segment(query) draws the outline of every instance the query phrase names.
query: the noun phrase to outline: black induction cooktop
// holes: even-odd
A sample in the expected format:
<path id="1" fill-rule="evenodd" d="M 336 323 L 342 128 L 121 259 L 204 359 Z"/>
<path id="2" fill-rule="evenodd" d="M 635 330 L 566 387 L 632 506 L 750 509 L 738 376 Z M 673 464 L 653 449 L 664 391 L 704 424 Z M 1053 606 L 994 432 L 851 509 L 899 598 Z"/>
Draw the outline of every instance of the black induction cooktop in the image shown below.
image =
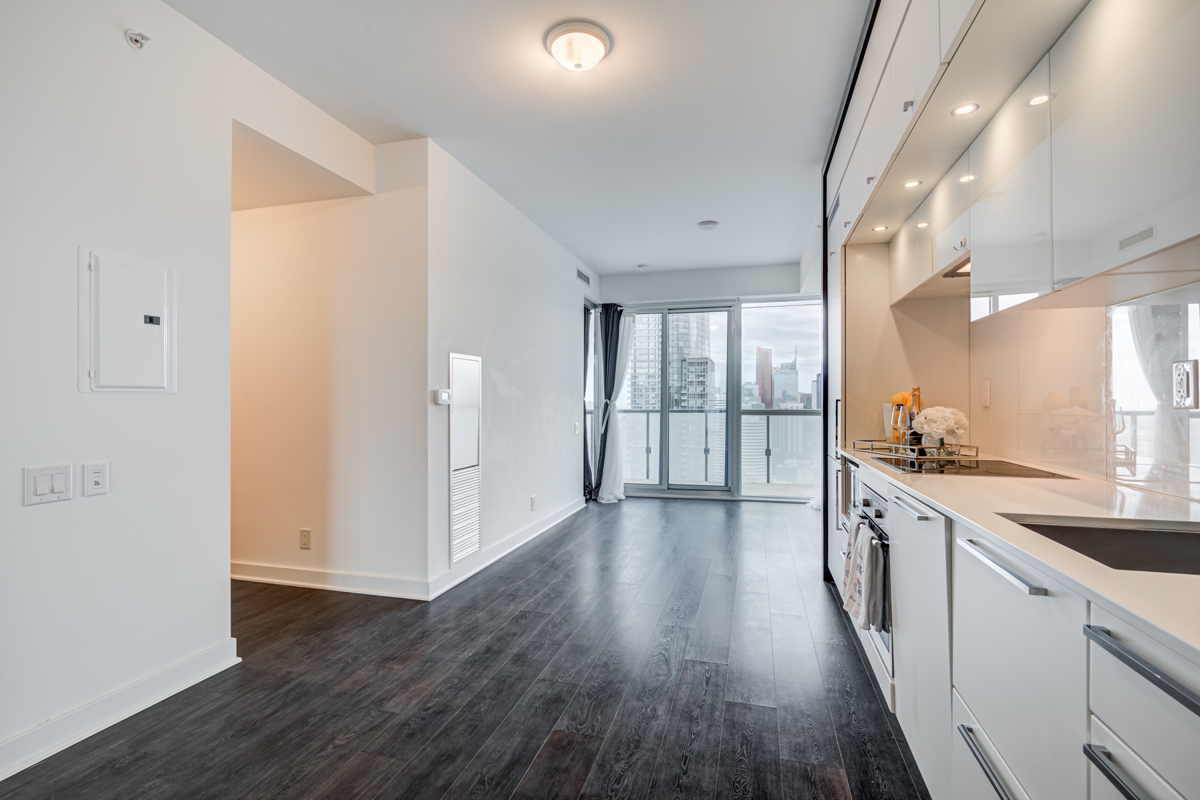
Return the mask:
<path id="1" fill-rule="evenodd" d="M 875 460 L 898 471 L 910 474 L 961 475 L 965 476 L 1037 478 L 1072 480 L 1070 477 L 1005 461 L 988 459 L 966 460 L 951 464 L 935 462 L 919 462 L 900 458 L 882 457 L 874 457 Z"/>

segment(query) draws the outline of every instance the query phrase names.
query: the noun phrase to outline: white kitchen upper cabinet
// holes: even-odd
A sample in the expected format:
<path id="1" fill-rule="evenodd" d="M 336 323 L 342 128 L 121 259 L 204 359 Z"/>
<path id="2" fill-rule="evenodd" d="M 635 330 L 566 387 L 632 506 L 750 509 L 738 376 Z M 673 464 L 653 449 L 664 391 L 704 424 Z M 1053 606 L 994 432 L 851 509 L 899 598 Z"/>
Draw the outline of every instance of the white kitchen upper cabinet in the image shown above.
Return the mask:
<path id="1" fill-rule="evenodd" d="M 1081 630 L 1088 617 L 1087 601 L 1050 577 L 1034 569 L 967 527 L 957 525 L 953 561 L 953 684 L 1030 797 L 1079 800 L 1087 796 L 1087 770 L 1080 751 L 1087 732 L 1087 650 Z"/>
<path id="2" fill-rule="evenodd" d="M 1200 126 L 1200 0 L 1092 0 L 1050 51 L 1052 138 L 1053 241 L 1054 283 L 1059 286 L 1133 260 L 1200 233 L 1200 150 L 1195 143 Z"/>
<path id="3" fill-rule="evenodd" d="M 896 151 L 905 131 L 916 115 L 916 111 L 932 83 L 940 66 L 938 0 L 911 0 L 888 64 L 886 80 L 880 91 L 887 87 L 890 95 L 890 117 L 889 150 Z"/>
<path id="4" fill-rule="evenodd" d="M 857 215 L 865 206 L 883 173 L 890 158 L 892 151 L 889 145 L 890 117 L 885 92 L 881 90 L 869 111 L 843 183 L 842 195 L 845 199 L 852 190 L 856 193 Z"/>
<path id="5" fill-rule="evenodd" d="M 1044 57 L 999 111 L 969 149 L 969 171 L 979 177 L 969 183 L 970 207 L 971 296 L 988 297 L 1044 294 L 1052 290 L 1051 188 L 1050 175 L 1050 82 L 1049 57 Z"/>
<path id="6" fill-rule="evenodd" d="M 982 0 L 939 0 L 940 34 L 940 53 L 942 62 L 949 62 L 953 54 L 953 50 L 958 42 L 958 37 L 973 9 L 977 3 L 982 4 Z"/>
<path id="7" fill-rule="evenodd" d="M 879 6 L 856 82 L 853 87 L 845 118 L 834 149 L 827 178 L 827 214 L 831 212 L 834 195 L 844 191 L 844 177 L 878 88 L 884 76 L 889 56 L 910 0 L 880 0 Z"/>
<path id="8" fill-rule="evenodd" d="M 968 183 L 970 174 L 968 153 L 964 153 L 960 159 L 942 179 L 928 197 L 929 227 L 935 242 L 935 270 L 941 270 L 963 256 L 969 246 L 969 232 L 970 191 Z"/>
<path id="9" fill-rule="evenodd" d="M 935 260 L 935 243 L 931 226 L 917 227 L 922 223 L 928 223 L 930 216 L 931 198 L 927 198 L 895 235 L 889 244 L 890 302 L 895 303 L 929 279 L 934 272 Z"/>
<path id="10" fill-rule="evenodd" d="M 892 610 L 892 633 L 896 715 L 932 798 L 939 800 L 951 799 L 951 656 L 950 652 L 948 524 L 946 518 L 893 486 L 888 499 L 889 549 Z"/>

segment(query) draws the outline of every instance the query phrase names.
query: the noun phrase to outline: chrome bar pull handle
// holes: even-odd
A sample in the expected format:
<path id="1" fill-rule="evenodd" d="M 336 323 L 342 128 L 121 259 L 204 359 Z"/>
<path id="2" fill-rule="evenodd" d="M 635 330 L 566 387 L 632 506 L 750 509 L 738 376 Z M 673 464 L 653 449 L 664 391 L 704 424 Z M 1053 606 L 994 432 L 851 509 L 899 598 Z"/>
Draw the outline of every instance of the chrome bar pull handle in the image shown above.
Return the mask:
<path id="1" fill-rule="evenodd" d="M 1022 591 L 1031 596 L 1048 596 L 1048 588 L 1034 585 L 1004 565 L 997 561 L 983 550 L 972 539 L 957 539 L 958 545 L 996 572 L 1002 577 Z"/>
<path id="2" fill-rule="evenodd" d="M 933 519 L 933 517 L 912 507 L 899 497 L 891 496 L 888 504 L 897 506 L 918 521 L 927 521 Z"/>
<path id="3" fill-rule="evenodd" d="M 1012 800 L 1011 796 L 1006 789 L 975 739 L 971 727 L 961 722 L 957 728 L 980 767 L 999 798 L 1003 800 Z"/>
<path id="4" fill-rule="evenodd" d="M 1130 778 L 1111 758 L 1111 752 L 1108 748 L 1098 745 L 1088 743 L 1083 745 L 1083 751 L 1086 756 L 1101 773 L 1118 791 L 1127 800 L 1152 800 L 1147 795 L 1141 792 Z"/>
<path id="5" fill-rule="evenodd" d="M 1113 638 L 1110 630 L 1101 626 L 1084 624 L 1083 633 L 1092 641 L 1160 689 L 1193 713 L 1200 716 L 1200 695 L 1177 681 L 1163 670 Z"/>

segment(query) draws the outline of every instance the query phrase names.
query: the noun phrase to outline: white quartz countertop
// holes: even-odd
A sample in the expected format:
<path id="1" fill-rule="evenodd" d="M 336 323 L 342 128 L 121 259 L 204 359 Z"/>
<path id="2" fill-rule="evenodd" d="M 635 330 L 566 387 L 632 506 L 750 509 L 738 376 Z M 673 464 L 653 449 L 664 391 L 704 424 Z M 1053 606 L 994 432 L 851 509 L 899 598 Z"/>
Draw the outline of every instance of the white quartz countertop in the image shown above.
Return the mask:
<path id="1" fill-rule="evenodd" d="M 1072 480 L 941 475 L 907 475 L 881 464 L 866 454 L 843 450 L 842 454 L 956 520 L 980 530 L 1013 555 L 1047 572 L 1094 602 L 1140 625 L 1163 643 L 1196 663 L 1200 663 L 1200 575 L 1171 574 L 1113 569 L 999 515 L 1003 513 L 1148 521 L 1187 521 L 1200 523 L 1200 503 L 1087 477 Z"/>

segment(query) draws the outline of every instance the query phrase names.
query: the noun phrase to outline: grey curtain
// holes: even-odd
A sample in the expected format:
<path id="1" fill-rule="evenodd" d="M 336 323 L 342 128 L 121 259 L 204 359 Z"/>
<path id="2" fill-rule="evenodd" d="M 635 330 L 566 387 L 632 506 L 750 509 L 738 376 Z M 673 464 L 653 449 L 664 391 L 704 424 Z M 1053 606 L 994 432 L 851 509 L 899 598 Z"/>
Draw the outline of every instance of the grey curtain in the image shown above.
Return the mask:
<path id="1" fill-rule="evenodd" d="M 597 327 L 600 337 L 603 376 L 602 399 L 595 409 L 595 419 L 600 422 L 599 429 L 604 430 L 608 414 L 616 412 L 612 407 L 616 399 L 613 394 L 618 362 L 618 350 L 620 322 L 623 311 L 619 305 L 607 303 L 599 306 L 599 323 Z M 600 435 L 594 475 L 603 478 L 608 436 Z M 599 484 L 592 493 L 598 497 Z"/>
<path id="2" fill-rule="evenodd" d="M 584 403 L 583 448 L 584 474 L 584 500 L 589 501 L 595 499 L 596 489 L 593 483 L 593 477 L 591 465 L 591 456 L 588 441 L 588 432 L 586 398 Z M 586 390 L 589 355 L 589 337 L 591 325 L 592 310 L 585 305 L 584 314 L 584 386 Z"/>

